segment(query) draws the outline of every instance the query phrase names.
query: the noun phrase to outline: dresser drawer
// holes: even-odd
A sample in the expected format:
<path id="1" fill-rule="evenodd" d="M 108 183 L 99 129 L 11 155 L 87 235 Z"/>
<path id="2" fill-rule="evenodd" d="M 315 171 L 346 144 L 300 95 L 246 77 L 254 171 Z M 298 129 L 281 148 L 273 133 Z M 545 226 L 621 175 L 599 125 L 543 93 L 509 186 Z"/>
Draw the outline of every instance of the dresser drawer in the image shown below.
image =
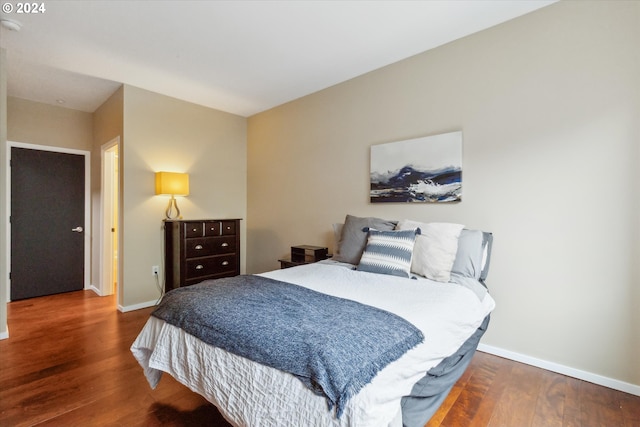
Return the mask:
<path id="1" fill-rule="evenodd" d="M 236 233 L 236 221 L 222 221 L 222 235 L 235 235 Z"/>
<path id="2" fill-rule="evenodd" d="M 224 255 L 218 256 L 188 260 L 186 263 L 185 279 L 188 280 L 199 278 L 204 278 L 207 276 L 223 275 L 227 273 L 231 273 L 235 271 L 237 267 L 237 255 Z"/>
<path id="3" fill-rule="evenodd" d="M 186 222 L 183 224 L 184 228 L 185 237 L 188 238 L 196 237 L 200 237 L 204 236 L 203 226 L 203 222 L 197 222 Z"/>
<path id="4" fill-rule="evenodd" d="M 218 236 L 222 235 L 222 222 L 220 221 L 205 221 L 204 224 L 204 236 Z"/>
<path id="5" fill-rule="evenodd" d="M 229 237 L 210 237 L 186 239 L 185 249 L 186 251 L 186 258 L 202 257 L 221 254 L 234 253 L 236 252 L 236 240 L 234 236 Z"/>

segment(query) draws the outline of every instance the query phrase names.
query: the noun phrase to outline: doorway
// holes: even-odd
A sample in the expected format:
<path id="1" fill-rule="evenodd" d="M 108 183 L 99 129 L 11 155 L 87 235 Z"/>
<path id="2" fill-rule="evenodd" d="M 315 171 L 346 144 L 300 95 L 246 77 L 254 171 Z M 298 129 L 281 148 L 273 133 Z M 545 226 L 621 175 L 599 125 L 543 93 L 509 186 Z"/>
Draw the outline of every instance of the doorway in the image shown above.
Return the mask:
<path id="1" fill-rule="evenodd" d="M 8 300 L 10 301 L 84 289 L 88 289 L 90 228 L 89 215 L 89 152 L 84 151 L 9 142 L 10 151 L 9 162 L 10 171 L 8 200 L 10 208 L 10 281 Z"/>
<path id="2" fill-rule="evenodd" d="M 101 146 L 102 168 L 101 203 L 102 208 L 101 217 L 102 241 L 101 248 L 101 295 L 110 295 L 117 292 L 119 280 L 119 202 L 120 187 L 119 182 L 120 178 L 119 167 L 119 137 Z"/>

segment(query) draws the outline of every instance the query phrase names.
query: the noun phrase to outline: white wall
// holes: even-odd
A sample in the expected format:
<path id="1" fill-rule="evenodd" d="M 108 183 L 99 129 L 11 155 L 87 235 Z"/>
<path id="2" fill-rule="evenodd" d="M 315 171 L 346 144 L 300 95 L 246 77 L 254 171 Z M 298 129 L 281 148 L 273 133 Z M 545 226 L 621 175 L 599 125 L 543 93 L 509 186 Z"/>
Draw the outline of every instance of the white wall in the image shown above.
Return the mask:
<path id="1" fill-rule="evenodd" d="M 497 304 L 484 344 L 635 385 L 640 385 L 640 245 L 640 61 L 637 48 L 640 37 L 640 2 L 563 2 L 249 118 L 248 133 L 248 272 L 257 272 L 279 267 L 276 260 L 296 244 L 332 245 L 331 223 L 342 221 L 345 214 L 428 221 L 452 221 L 494 232 L 495 244 L 488 284 Z M 458 130 L 463 130 L 463 202 L 456 204 L 370 204 L 368 200 L 369 149 L 375 144 Z"/>
<path id="2" fill-rule="evenodd" d="M 154 179 L 156 171 L 188 172 L 190 176 L 190 196 L 177 200 L 184 219 L 213 218 L 241 218 L 241 270 L 245 271 L 246 183 L 246 118 L 193 104 L 126 85 L 124 89 L 124 135 L 121 146 L 122 160 L 122 248 L 123 264 L 120 305 L 125 309 L 135 308 L 158 299 L 159 295 L 150 267 L 163 264 L 162 223 L 168 198 L 154 195 Z"/>

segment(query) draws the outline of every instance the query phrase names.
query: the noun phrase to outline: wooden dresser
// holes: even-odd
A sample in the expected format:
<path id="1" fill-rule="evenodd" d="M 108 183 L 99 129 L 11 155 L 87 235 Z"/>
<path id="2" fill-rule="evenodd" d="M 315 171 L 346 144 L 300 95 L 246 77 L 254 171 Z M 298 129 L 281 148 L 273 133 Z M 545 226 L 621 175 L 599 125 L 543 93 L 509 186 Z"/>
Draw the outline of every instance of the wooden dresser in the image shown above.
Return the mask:
<path id="1" fill-rule="evenodd" d="M 196 284 L 204 280 L 235 276 L 240 274 L 240 219 L 206 219 L 202 220 L 164 220 L 165 238 L 165 292 L 175 288 Z"/>

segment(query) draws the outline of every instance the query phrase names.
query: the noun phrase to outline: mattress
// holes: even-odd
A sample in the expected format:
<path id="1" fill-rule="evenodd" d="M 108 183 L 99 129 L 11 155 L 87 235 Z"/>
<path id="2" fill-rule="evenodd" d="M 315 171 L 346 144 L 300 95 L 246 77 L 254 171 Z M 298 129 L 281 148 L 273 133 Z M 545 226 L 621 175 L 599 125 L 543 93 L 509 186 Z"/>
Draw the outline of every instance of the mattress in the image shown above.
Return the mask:
<path id="1" fill-rule="evenodd" d="M 257 363 L 209 345 L 177 328 L 154 317 L 150 318 L 131 347 L 132 352 L 143 368 L 150 385 L 155 389 L 164 371 L 168 373 L 195 392 L 200 394 L 218 407 L 225 418 L 234 426 L 398 426 L 402 425 L 401 400 L 427 372 L 445 358 L 453 354 L 475 332 L 495 306 L 495 302 L 489 294 L 472 285 L 437 282 L 422 278 L 410 279 L 353 270 L 352 265 L 328 261 L 264 273 L 263 276 L 295 284 L 338 297 L 350 299 L 391 312 L 409 321 L 423 332 L 426 340 L 380 371 L 376 377 L 348 402 L 344 412 L 339 418 L 329 409 L 324 398 L 311 392 L 294 376 Z"/>

